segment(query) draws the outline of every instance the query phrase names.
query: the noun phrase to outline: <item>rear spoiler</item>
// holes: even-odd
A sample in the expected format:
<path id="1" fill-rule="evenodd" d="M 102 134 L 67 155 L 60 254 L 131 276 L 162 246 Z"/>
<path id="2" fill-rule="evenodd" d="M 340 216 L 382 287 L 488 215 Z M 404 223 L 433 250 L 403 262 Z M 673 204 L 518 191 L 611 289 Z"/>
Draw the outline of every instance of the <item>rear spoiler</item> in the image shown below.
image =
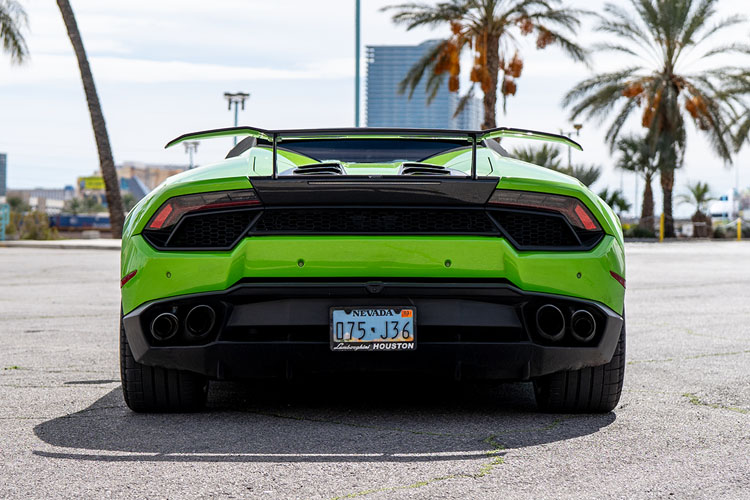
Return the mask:
<path id="1" fill-rule="evenodd" d="M 472 145 L 472 178 L 476 178 L 476 149 L 477 145 L 493 139 L 516 138 L 538 140 L 563 144 L 581 151 L 582 146 L 566 136 L 537 131 L 505 127 L 478 131 L 464 130 L 431 129 L 379 128 L 343 128 L 268 130 L 250 127 L 231 127 L 184 134 L 168 142 L 164 148 L 168 148 L 189 140 L 241 136 L 264 140 L 273 146 L 273 178 L 278 177 L 276 156 L 278 143 L 284 140 L 317 139 L 341 139 L 360 138 L 383 139 L 408 138 L 421 140 L 440 139 L 466 140 Z"/>

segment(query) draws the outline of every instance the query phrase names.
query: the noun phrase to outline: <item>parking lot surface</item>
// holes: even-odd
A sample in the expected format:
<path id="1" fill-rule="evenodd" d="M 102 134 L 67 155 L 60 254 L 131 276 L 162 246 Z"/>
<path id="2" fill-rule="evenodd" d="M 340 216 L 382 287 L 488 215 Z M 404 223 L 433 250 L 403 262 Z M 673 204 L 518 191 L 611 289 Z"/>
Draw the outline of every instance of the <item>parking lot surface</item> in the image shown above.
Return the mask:
<path id="1" fill-rule="evenodd" d="M 119 254 L 114 251 L 0 248 L 0 498 L 289 498 L 312 499 L 355 498 L 750 498 L 750 244 L 743 242 L 699 242 L 627 245 L 627 366 L 623 398 L 614 412 L 604 415 L 556 415 L 536 413 L 530 384 L 478 385 L 407 379 L 393 376 L 342 381 L 334 377 L 283 382 L 219 383 L 210 386 L 209 411 L 188 415 L 141 415 L 130 412 L 122 400 L 118 369 Z"/>

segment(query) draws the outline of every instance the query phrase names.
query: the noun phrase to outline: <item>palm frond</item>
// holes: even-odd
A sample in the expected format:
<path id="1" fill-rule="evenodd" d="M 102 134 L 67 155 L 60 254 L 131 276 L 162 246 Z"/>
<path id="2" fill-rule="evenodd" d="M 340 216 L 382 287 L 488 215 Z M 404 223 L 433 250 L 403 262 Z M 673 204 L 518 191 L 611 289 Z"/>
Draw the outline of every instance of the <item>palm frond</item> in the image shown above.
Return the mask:
<path id="1" fill-rule="evenodd" d="M 453 20 L 459 19 L 466 13 L 467 7 L 467 2 L 459 0 L 438 3 L 437 5 L 422 3 L 407 3 L 396 5 L 392 5 L 381 8 L 381 11 L 395 11 L 392 17 L 393 24 L 406 25 L 407 30 L 422 26 L 434 26 L 444 24 Z"/>
<path id="2" fill-rule="evenodd" d="M 696 183 L 687 183 L 687 192 L 682 193 L 676 198 L 682 203 L 689 204 L 696 208 L 697 211 L 704 211 L 707 203 L 715 199 L 711 194 L 710 186 L 706 183 L 698 181 Z"/>
<path id="3" fill-rule="evenodd" d="M 28 18 L 26 13 L 22 6 L 16 0 L 0 0 L 0 41 L 2 45 L 3 52 L 6 52 L 9 56 L 12 64 L 22 64 L 28 57 L 28 48 L 23 35 L 22 31 L 28 27 Z"/>
<path id="4" fill-rule="evenodd" d="M 453 115 L 453 119 L 457 117 L 462 113 L 469 102 L 474 96 L 474 92 L 476 84 L 472 84 L 469 89 L 464 95 L 460 97 Z"/>
<path id="5" fill-rule="evenodd" d="M 570 167 L 560 168 L 557 170 L 573 177 L 577 179 L 589 188 L 593 184 L 600 178 L 602 169 L 597 165 L 591 165 L 575 164 Z"/>
<path id="6" fill-rule="evenodd" d="M 605 188 L 597 195 L 617 212 L 625 212 L 630 209 L 631 205 L 625 198 L 622 192 L 618 189 L 609 190 L 609 188 Z"/>
<path id="7" fill-rule="evenodd" d="M 431 70 L 430 73 L 434 74 L 433 68 L 440 54 L 448 40 L 440 40 L 417 61 L 409 70 L 404 78 L 399 84 L 398 90 L 399 94 L 404 94 L 408 88 L 410 100 L 423 77 L 426 71 Z"/>
<path id="8" fill-rule="evenodd" d="M 544 144 L 541 146 L 532 146 L 518 147 L 513 149 L 512 154 L 517 159 L 540 166 L 554 170 L 559 170 L 561 167 L 561 152 L 559 147 L 548 144 Z"/>
<path id="9" fill-rule="evenodd" d="M 737 116 L 734 121 L 736 129 L 732 137 L 735 149 L 735 152 L 738 152 L 744 144 L 746 142 L 750 144 L 750 107 L 745 109 L 744 114 Z"/>
<path id="10" fill-rule="evenodd" d="M 445 73 L 440 73 L 430 72 L 426 84 L 425 88 L 426 92 L 426 101 L 428 105 L 432 103 L 440 89 L 444 85 L 445 81 Z"/>

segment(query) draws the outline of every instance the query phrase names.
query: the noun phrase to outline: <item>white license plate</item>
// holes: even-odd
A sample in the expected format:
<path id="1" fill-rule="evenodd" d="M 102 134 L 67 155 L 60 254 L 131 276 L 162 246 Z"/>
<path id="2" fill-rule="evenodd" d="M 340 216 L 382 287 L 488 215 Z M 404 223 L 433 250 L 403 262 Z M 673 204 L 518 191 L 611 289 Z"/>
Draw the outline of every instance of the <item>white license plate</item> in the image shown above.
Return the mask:
<path id="1" fill-rule="evenodd" d="M 412 351 L 416 349 L 415 327 L 416 323 L 416 311 L 414 307 L 403 307 L 385 306 L 383 307 L 333 307 L 330 311 L 331 339 L 331 349 L 335 351 Z"/>

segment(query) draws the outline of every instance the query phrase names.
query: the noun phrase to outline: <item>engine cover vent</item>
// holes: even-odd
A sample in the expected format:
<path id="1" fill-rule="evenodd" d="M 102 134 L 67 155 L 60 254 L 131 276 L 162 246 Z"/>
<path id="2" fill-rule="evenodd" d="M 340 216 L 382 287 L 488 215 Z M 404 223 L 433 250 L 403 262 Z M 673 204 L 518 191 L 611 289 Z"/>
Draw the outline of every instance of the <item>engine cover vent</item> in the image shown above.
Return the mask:
<path id="1" fill-rule="evenodd" d="M 324 162 L 326 163 L 321 163 L 299 166 L 292 170 L 291 175 L 305 175 L 309 176 L 328 175 L 344 175 L 344 168 L 338 162 Z"/>
<path id="2" fill-rule="evenodd" d="M 406 162 L 401 165 L 399 173 L 401 175 L 430 176 L 450 176 L 454 175 L 459 176 L 463 176 L 467 175 L 462 172 L 450 169 L 443 166 L 430 164 Z"/>

